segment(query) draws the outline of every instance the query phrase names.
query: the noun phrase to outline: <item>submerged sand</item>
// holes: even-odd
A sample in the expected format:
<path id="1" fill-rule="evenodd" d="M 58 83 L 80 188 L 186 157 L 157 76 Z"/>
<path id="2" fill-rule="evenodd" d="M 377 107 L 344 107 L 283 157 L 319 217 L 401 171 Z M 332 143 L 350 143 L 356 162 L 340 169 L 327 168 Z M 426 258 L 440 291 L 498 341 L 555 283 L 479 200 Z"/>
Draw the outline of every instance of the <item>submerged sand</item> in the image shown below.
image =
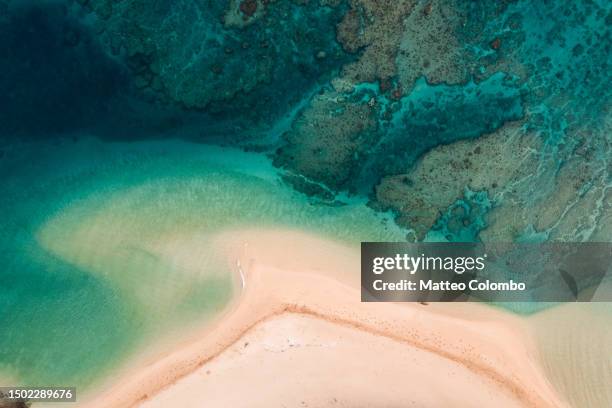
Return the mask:
<path id="1" fill-rule="evenodd" d="M 533 334 L 538 344 L 539 359 L 547 377 L 559 392 L 565 396 L 573 407 L 607 408 L 612 407 L 612 303 L 567 303 L 541 312 L 528 319 Z"/>
<path id="2" fill-rule="evenodd" d="M 248 407 L 339 406 L 509 406 L 562 407 L 568 405 L 547 380 L 537 360 L 538 354 L 522 320 L 510 314 L 478 304 L 422 304 L 360 303 L 359 249 L 294 230 L 253 229 L 225 232 L 216 236 L 211 242 L 235 269 L 236 283 L 243 290 L 232 306 L 215 324 L 204 329 L 195 340 L 128 374 L 85 404 L 92 407 L 165 406 Z"/>

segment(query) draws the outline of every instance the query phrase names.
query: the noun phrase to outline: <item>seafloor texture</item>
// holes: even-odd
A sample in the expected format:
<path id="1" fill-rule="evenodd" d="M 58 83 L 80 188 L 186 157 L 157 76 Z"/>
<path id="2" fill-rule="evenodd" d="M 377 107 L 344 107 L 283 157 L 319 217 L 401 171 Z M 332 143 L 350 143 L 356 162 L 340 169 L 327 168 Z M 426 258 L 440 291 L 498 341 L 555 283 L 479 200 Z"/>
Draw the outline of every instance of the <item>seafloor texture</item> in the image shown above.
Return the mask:
<path id="1" fill-rule="evenodd" d="M 3 75 L 0 81 L 6 104 L 0 113 L 4 134 L 27 135 L 84 131 L 106 138 L 180 137 L 255 149 L 273 155 L 275 164 L 286 172 L 285 180 L 304 193 L 332 201 L 341 190 L 369 197 L 374 208 L 394 210 L 399 224 L 410 230 L 409 239 L 480 240 L 607 240 L 610 236 L 610 58 L 612 10 L 609 2 L 452 1 L 288 0 L 175 1 L 95 0 L 30 2 L 2 0 L 0 27 L 6 51 L 0 57 Z"/>
<path id="2" fill-rule="evenodd" d="M 231 279 L 205 250 L 207 234 L 232 225 L 282 225 L 307 229 L 355 244 L 361 240 L 510 241 L 610 241 L 612 237 L 612 93 L 610 89 L 612 2 L 601 0 L 557 1 L 359 0 L 0 0 L 0 283 L 0 376 L 38 383 L 90 383 L 143 342 L 171 328 L 214 316 L 231 299 Z M 188 238 L 208 255 L 194 264 L 180 264 L 174 257 Z"/>
<path id="3" fill-rule="evenodd" d="M 200 325 L 223 309 L 232 295 L 232 278 L 225 259 L 212 252 L 209 240 L 217 231 L 245 226 L 283 226 L 304 229 L 356 245 L 362 240 L 394 241 L 403 238 L 400 229 L 361 202 L 340 206 L 317 206 L 281 182 L 268 160 L 255 154 L 176 141 L 165 142 L 107 143 L 89 139 L 75 141 L 23 143 L 12 145 L 0 168 L 3 184 L 0 205 L 3 215 L 0 231 L 0 261 L 1 265 L 0 308 L 3 318 L 0 330 L 0 378 L 15 378 L 30 384 L 66 384 L 87 385 L 102 375 L 121 358 L 134 353 L 153 339 L 175 341 L 174 330 Z"/>

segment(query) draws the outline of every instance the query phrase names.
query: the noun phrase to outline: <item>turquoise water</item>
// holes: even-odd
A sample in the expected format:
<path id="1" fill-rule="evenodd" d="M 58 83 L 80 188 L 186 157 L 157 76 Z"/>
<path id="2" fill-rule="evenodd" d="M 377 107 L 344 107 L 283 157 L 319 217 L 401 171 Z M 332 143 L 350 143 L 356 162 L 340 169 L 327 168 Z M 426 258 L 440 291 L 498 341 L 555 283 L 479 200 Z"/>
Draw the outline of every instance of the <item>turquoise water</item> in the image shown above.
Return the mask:
<path id="1" fill-rule="evenodd" d="M 232 279 L 224 265 L 208 247 L 208 237 L 225 228 L 248 226 L 289 226 L 315 232 L 356 245 L 362 240 L 398 240 L 404 234 L 382 215 L 377 215 L 360 202 L 339 206 L 321 205 L 285 186 L 266 158 L 260 155 L 175 141 L 138 143 L 108 143 L 84 139 L 57 144 L 37 143 L 14 146 L 0 169 L 6 179 L 0 204 L 3 215 L 0 232 L 1 263 L 0 310 L 3 317 L 0 336 L 0 377 L 10 376 L 25 384 L 65 384 L 88 385 L 107 374 L 135 355 L 136 349 L 169 332 L 204 322 L 222 309 L 232 295 Z"/>
<path id="2" fill-rule="evenodd" d="M 120 368 L 146 346 L 177 335 L 216 316 L 232 297 L 232 281 L 225 264 L 210 247 L 210 239 L 225 227 L 280 226 L 299 228 L 355 245 L 362 240 L 403 241 L 407 235 L 384 213 L 375 213 L 366 206 L 394 211 L 398 221 L 430 241 L 473 241 L 496 239 L 523 241 L 610 241 L 610 167 L 610 58 L 612 3 L 599 0 L 570 2 L 486 1 L 418 2 L 408 9 L 404 2 L 338 1 L 215 1 L 0 0 L 0 191 L 0 379 L 9 383 L 89 386 Z M 557 334 L 541 346 L 550 374 L 560 389 L 579 388 L 577 394 L 597 393 L 595 378 L 610 379 L 610 369 L 602 376 L 600 355 L 609 355 L 609 332 L 591 331 L 587 342 L 582 339 L 591 309 L 573 319 L 551 319 L 543 334 Z M 437 177 L 418 180 L 417 165 L 442 145 L 451 146 L 428 171 Z M 312 195 L 309 199 L 285 185 L 267 157 L 274 157 L 292 175 L 295 186 Z M 552 304 L 515 304 L 501 306 L 528 315 Z M 588 348 L 593 352 L 593 368 L 565 363 L 566 355 L 579 360 Z M 388 177 L 402 176 L 383 197 L 372 194 Z M 260 152 L 253 154 L 201 144 L 215 144 Z M 578 395 L 575 406 L 584 406 L 591 396 Z M 519 138 L 505 141 L 514 125 Z M 564 328 L 569 339 L 557 335 Z"/>

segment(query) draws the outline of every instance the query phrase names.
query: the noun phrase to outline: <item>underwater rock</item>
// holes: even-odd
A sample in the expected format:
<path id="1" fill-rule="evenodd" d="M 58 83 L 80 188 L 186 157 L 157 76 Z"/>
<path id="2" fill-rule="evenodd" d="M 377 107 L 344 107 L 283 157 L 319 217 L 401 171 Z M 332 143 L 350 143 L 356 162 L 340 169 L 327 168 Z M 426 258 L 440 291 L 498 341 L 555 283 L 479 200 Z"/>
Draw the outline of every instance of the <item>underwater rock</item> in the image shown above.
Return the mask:
<path id="1" fill-rule="evenodd" d="M 235 120 L 253 124 L 263 123 L 269 126 L 314 87 L 350 58 L 335 40 L 335 26 L 343 15 L 343 7 L 322 7 L 319 2 L 267 1 L 195 2 L 184 0 L 170 2 L 137 0 L 117 2 L 105 0 L 89 0 L 85 6 L 98 17 L 97 27 L 110 53 L 114 53 L 126 59 L 137 86 L 148 96 L 163 103 L 175 104 L 189 110 L 203 110 L 213 115 L 214 120 Z M 325 59 L 315 57 L 321 52 L 325 52 Z"/>
<path id="2" fill-rule="evenodd" d="M 318 182 L 337 190 L 348 187 L 353 178 L 358 174 L 359 169 L 358 165 L 369 147 L 376 142 L 376 122 L 372 107 L 366 103 L 355 103 L 344 98 L 339 94 L 332 91 L 319 95 L 315 95 L 310 104 L 296 119 L 291 130 L 282 136 L 288 143 L 277 151 L 274 164 Z"/>
<path id="3" fill-rule="evenodd" d="M 611 235 L 610 194 L 611 120 L 610 63 L 612 3 L 591 1 L 533 3 L 526 0 L 469 2 L 454 0 L 251 0 L 197 1 L 94 0 L 29 2 L 0 0 L 0 30 L 7 52 L 0 54 L 0 88 L 6 97 L 0 113 L 0 128 L 9 136 L 17 130 L 27 136 L 79 131 L 120 139 L 132 138 L 175 137 L 243 147 L 274 155 L 274 163 L 285 170 L 284 181 L 308 195 L 330 201 L 342 190 L 372 198 L 372 207 L 397 211 L 399 224 L 413 229 L 419 240 L 436 231 L 450 239 L 517 240 L 608 240 Z"/>
<path id="4" fill-rule="evenodd" d="M 293 129 L 284 136 L 286 143 L 277 153 L 276 164 L 290 169 L 335 190 L 346 189 L 368 194 L 383 176 L 403 172 L 413 164 L 420 156 L 431 148 L 458 140 L 477 137 L 492 132 L 507 122 L 520 119 L 523 113 L 519 91 L 512 80 L 500 73 L 480 83 L 469 82 L 461 85 L 430 85 L 421 77 L 410 94 L 397 100 L 381 94 L 380 87 L 369 84 L 358 84 L 352 93 L 331 92 L 313 97 L 313 103 L 306 107 L 294 124 Z"/>
<path id="5" fill-rule="evenodd" d="M 470 82 L 459 85 L 431 85 L 422 78 L 414 85 L 412 92 L 398 101 L 396 110 L 392 115 L 388 126 L 378 145 L 371 149 L 372 157 L 368 158 L 369 171 L 379 178 L 385 175 L 401 172 L 412 165 L 419 157 L 433 147 L 463 139 L 476 138 L 492 132 L 507 122 L 522 119 L 523 113 L 520 92 L 512 78 L 508 78 L 504 73 L 499 73 L 479 83 Z"/>
<path id="6" fill-rule="evenodd" d="M 451 204 L 445 212 L 441 213 L 436 222 L 431 228 L 426 238 L 429 240 L 441 241 L 446 240 L 450 242 L 473 242 L 478 241 L 480 232 L 488 227 L 486 218 L 492 206 L 492 203 L 488 196 L 488 191 L 473 192 L 466 187 L 463 197 Z"/>
<path id="7" fill-rule="evenodd" d="M 350 0 L 351 7 L 337 27 L 338 40 L 348 52 L 360 52 L 359 60 L 344 66 L 341 76 L 344 80 L 354 84 L 362 82 L 371 82 L 388 79 L 396 75 L 397 69 L 395 60 L 399 46 L 399 41 L 404 29 L 403 20 L 410 13 L 415 0 L 386 0 L 382 1 L 366 0 Z"/>
<path id="8" fill-rule="evenodd" d="M 258 0 L 231 0 L 223 19 L 224 25 L 227 27 L 232 27 L 243 28 L 253 23 L 263 16 L 267 5 L 270 1 Z"/>
<path id="9" fill-rule="evenodd" d="M 397 98 L 410 91 L 418 78 L 423 77 L 431 84 L 457 84 L 467 82 L 478 67 L 469 43 L 473 39 L 462 38 L 461 34 L 467 25 L 473 24 L 472 20 L 481 21 L 489 15 L 474 17 L 462 2 L 442 0 L 434 0 L 423 2 L 405 0 L 395 1 L 351 0 L 351 7 L 338 26 L 338 40 L 348 52 L 362 52 L 358 60 L 345 66 L 341 72 L 342 83 L 384 82 L 394 78 L 401 84 L 396 90 L 403 90 Z M 498 5 L 497 9 L 504 9 Z"/>
<path id="10" fill-rule="evenodd" d="M 468 80 L 471 66 L 464 46 L 459 43 L 457 31 L 464 23 L 466 12 L 451 2 L 437 1 L 415 4 L 409 1 L 393 2 L 375 2 L 363 0 L 352 0 L 350 8 L 338 26 L 338 40 L 348 52 L 359 54 L 358 60 L 345 65 L 339 75 L 330 82 L 343 101 L 343 109 L 349 104 L 361 105 L 365 102 L 372 103 L 370 116 L 351 117 L 351 124 L 337 125 L 327 122 L 326 127 L 371 128 L 372 115 L 376 116 L 377 125 L 367 140 L 371 144 L 358 147 L 342 131 L 332 142 L 329 135 L 313 131 L 299 137 L 284 137 L 285 144 L 280 153 L 291 152 L 291 159 L 278 159 L 277 163 L 293 169 L 318 182 L 322 182 L 333 189 L 346 188 L 368 194 L 382 176 L 401 172 L 410 166 L 427 150 L 440 144 L 490 133 L 508 121 L 520 119 L 523 115 L 523 111 L 518 79 L 501 71 L 477 82 Z M 331 146 L 334 153 L 343 152 L 334 160 L 317 158 L 318 151 L 312 145 Z M 301 117 L 309 118 L 308 109 L 315 109 L 314 117 L 320 115 L 321 107 L 310 104 Z M 335 109 L 334 104 L 328 104 L 327 109 Z M 348 173 L 352 176 L 350 183 L 346 181 Z"/>
<path id="11" fill-rule="evenodd" d="M 466 48 L 459 41 L 456 35 L 456 30 L 467 20 L 451 2 L 435 1 L 419 3 L 405 20 L 405 28 L 399 41 L 399 49 L 396 60 L 399 82 L 404 90 L 411 90 L 418 77 L 425 77 L 429 83 L 436 84 L 440 83 L 457 84 L 465 82 L 469 80 L 472 68 Z"/>
<path id="12" fill-rule="evenodd" d="M 414 230 L 417 239 L 423 239 L 444 211 L 458 200 L 462 199 L 466 190 L 475 191 L 485 191 L 494 203 L 507 194 L 513 180 L 526 177 L 537 169 L 537 151 L 540 140 L 534 135 L 522 135 L 520 122 L 514 122 L 506 125 L 495 133 L 472 140 L 461 141 L 436 147 L 423 156 L 410 172 L 386 177 L 376 186 L 376 201 L 386 209 L 391 209 L 396 212 L 398 224 Z"/>
<path id="13" fill-rule="evenodd" d="M 423 239 L 431 229 L 441 229 L 447 210 L 459 200 L 464 200 L 466 191 L 486 193 L 491 204 L 479 224 L 481 228 L 470 238 L 487 242 L 506 242 L 544 240 L 567 242 L 578 241 L 605 241 L 611 236 L 612 200 L 610 173 L 610 145 L 601 138 L 583 139 L 583 145 L 559 163 L 556 157 L 547 154 L 543 138 L 535 132 L 525 133 L 520 121 L 507 125 L 490 135 L 434 148 L 423 156 L 412 170 L 405 174 L 385 177 L 376 188 L 376 205 L 396 212 L 398 223 L 414 230 L 417 239 Z"/>
<path id="14" fill-rule="evenodd" d="M 344 66 L 339 76 L 331 81 L 333 88 L 350 104 L 373 103 L 370 116 L 363 123 L 369 123 L 373 114 L 378 122 L 370 141 L 376 143 L 358 147 L 358 160 L 342 155 L 342 167 L 332 160 L 317 160 L 311 145 L 333 145 L 335 151 L 352 152 L 356 147 L 343 134 L 334 139 L 314 132 L 285 139 L 295 162 L 310 164 L 293 168 L 304 170 L 312 180 L 322 182 L 333 189 L 346 188 L 364 193 L 376 185 L 373 207 L 396 210 L 399 224 L 413 229 L 420 240 L 433 230 L 451 230 L 451 239 L 518 240 L 607 240 L 610 235 L 610 163 L 611 152 L 609 66 L 611 6 L 596 2 L 557 3 L 546 6 L 525 1 L 481 2 L 432 1 L 419 3 L 399 2 L 392 4 L 355 0 L 338 27 L 338 38 L 347 52 L 359 54 L 359 59 Z M 483 211 L 470 205 L 465 191 L 490 197 L 490 207 Z M 478 217 L 467 219 L 465 228 L 455 228 L 451 211 L 476 211 Z M 346 168 L 352 168 L 350 181 L 345 181 Z M 310 105 L 302 115 L 308 118 Z"/>

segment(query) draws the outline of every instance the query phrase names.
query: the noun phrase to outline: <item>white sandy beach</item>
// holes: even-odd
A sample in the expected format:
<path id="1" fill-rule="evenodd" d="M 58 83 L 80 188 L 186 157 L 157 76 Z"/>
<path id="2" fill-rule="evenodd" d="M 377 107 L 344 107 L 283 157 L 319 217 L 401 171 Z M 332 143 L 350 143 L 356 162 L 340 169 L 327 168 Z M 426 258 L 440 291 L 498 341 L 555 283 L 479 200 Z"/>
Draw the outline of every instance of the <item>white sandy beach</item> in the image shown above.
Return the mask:
<path id="1" fill-rule="evenodd" d="M 410 407 L 475 406 L 518 407 L 522 404 L 510 394 L 498 390 L 494 382 L 458 364 L 437 355 L 385 337 L 305 315 L 287 313 L 267 320 L 254 328 L 217 358 L 144 403 L 141 407 L 158 408 L 173 406 L 177 401 L 181 407 L 339 407 Z M 469 400 L 457 400 L 469 395 Z"/>
<path id="2" fill-rule="evenodd" d="M 361 303 L 359 291 L 359 250 L 297 231 L 254 229 L 228 232 L 217 236 L 214 243 L 236 269 L 237 285 L 243 286 L 239 277 L 242 270 L 245 286 L 231 308 L 211 327 L 205 328 L 195 341 L 127 374 L 85 405 L 95 407 L 160 407 L 169 405 L 198 407 L 365 406 L 493 406 L 562 407 L 568 405 L 554 391 L 535 360 L 537 353 L 518 317 L 477 304 L 421 304 Z"/>

